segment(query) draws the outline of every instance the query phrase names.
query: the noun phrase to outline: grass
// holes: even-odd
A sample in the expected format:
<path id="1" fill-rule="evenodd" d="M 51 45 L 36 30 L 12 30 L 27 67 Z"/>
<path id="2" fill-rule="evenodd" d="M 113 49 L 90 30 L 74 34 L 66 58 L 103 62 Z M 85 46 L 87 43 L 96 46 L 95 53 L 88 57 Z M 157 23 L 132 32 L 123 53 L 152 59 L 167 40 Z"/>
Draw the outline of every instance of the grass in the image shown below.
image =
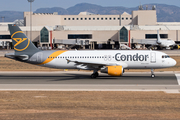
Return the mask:
<path id="1" fill-rule="evenodd" d="M 168 94 L 161 92 L 46 92 L 42 92 L 44 91 L 39 92 L 21 91 L 22 92 L 14 91 L 6 91 L 4 92 L 0 92 L 0 118 L 9 120 L 14 119 L 23 120 L 27 119 L 40 120 L 47 120 L 58 119 L 67 120 L 71 119 L 78 120 L 76 119 L 91 120 L 97 119 L 99 120 L 103 119 L 107 120 L 111 119 L 117 120 L 115 119 L 138 120 L 143 119 L 164 120 L 171 119 L 176 120 L 180 119 L 180 94 Z"/>

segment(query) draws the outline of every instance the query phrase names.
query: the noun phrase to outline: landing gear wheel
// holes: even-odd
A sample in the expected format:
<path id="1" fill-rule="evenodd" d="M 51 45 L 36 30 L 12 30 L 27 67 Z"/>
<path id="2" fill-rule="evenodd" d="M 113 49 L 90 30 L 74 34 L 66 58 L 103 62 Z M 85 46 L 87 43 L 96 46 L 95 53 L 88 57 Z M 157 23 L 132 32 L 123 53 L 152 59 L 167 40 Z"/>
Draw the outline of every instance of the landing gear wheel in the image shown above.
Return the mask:
<path id="1" fill-rule="evenodd" d="M 156 76 L 153 74 L 150 76 L 153 78 Z"/>
<path id="2" fill-rule="evenodd" d="M 92 78 L 94 79 L 95 78 L 99 76 L 98 72 L 96 72 L 92 74 L 91 77 Z"/>
<path id="3" fill-rule="evenodd" d="M 97 77 L 94 73 L 93 75 L 92 73 L 91 78 L 93 78 L 93 79 Z"/>

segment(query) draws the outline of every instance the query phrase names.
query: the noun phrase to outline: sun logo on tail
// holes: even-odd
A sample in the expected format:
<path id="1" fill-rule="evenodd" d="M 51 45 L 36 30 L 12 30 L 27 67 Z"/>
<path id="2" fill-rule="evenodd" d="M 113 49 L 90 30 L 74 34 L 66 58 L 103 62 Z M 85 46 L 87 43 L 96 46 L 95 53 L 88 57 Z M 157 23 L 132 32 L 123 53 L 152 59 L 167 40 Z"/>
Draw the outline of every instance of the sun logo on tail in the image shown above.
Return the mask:
<path id="1" fill-rule="evenodd" d="M 14 33 L 11 37 L 14 41 L 13 45 L 14 43 L 14 49 L 18 51 L 25 51 L 23 50 L 27 49 L 28 45 L 29 47 L 30 40 L 27 38 L 26 37 L 22 31 L 18 31 Z"/>

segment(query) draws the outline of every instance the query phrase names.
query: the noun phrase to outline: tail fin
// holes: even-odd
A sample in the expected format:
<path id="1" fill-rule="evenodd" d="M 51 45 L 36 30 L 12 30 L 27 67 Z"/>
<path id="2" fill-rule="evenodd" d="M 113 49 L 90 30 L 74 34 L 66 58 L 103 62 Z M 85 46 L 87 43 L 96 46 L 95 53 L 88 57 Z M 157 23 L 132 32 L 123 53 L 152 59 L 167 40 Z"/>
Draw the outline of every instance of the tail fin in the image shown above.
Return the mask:
<path id="1" fill-rule="evenodd" d="M 40 50 L 36 47 L 35 46 L 27 37 L 17 25 L 13 24 L 10 24 L 8 25 L 11 36 L 12 41 L 15 52 L 15 55 L 23 55 L 21 54 L 31 55 L 39 51 Z"/>
<path id="2" fill-rule="evenodd" d="M 161 39 L 159 34 L 159 30 L 157 30 L 157 43 L 160 44 L 161 43 Z"/>

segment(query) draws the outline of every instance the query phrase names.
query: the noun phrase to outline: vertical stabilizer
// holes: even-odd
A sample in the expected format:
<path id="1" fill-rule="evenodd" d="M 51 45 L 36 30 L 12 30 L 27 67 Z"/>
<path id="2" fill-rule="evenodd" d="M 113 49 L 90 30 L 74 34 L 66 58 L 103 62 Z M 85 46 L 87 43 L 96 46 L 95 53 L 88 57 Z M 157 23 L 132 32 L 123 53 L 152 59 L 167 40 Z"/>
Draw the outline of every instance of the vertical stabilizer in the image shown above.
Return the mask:
<path id="1" fill-rule="evenodd" d="M 159 30 L 157 30 L 157 43 L 160 44 L 161 43 L 161 39 L 159 34 Z"/>
<path id="2" fill-rule="evenodd" d="M 39 51 L 40 51 L 27 37 L 17 25 L 13 24 L 10 24 L 8 25 L 12 41 L 15 52 L 15 55 L 21 55 L 25 54 L 27 55 L 31 55 Z"/>

